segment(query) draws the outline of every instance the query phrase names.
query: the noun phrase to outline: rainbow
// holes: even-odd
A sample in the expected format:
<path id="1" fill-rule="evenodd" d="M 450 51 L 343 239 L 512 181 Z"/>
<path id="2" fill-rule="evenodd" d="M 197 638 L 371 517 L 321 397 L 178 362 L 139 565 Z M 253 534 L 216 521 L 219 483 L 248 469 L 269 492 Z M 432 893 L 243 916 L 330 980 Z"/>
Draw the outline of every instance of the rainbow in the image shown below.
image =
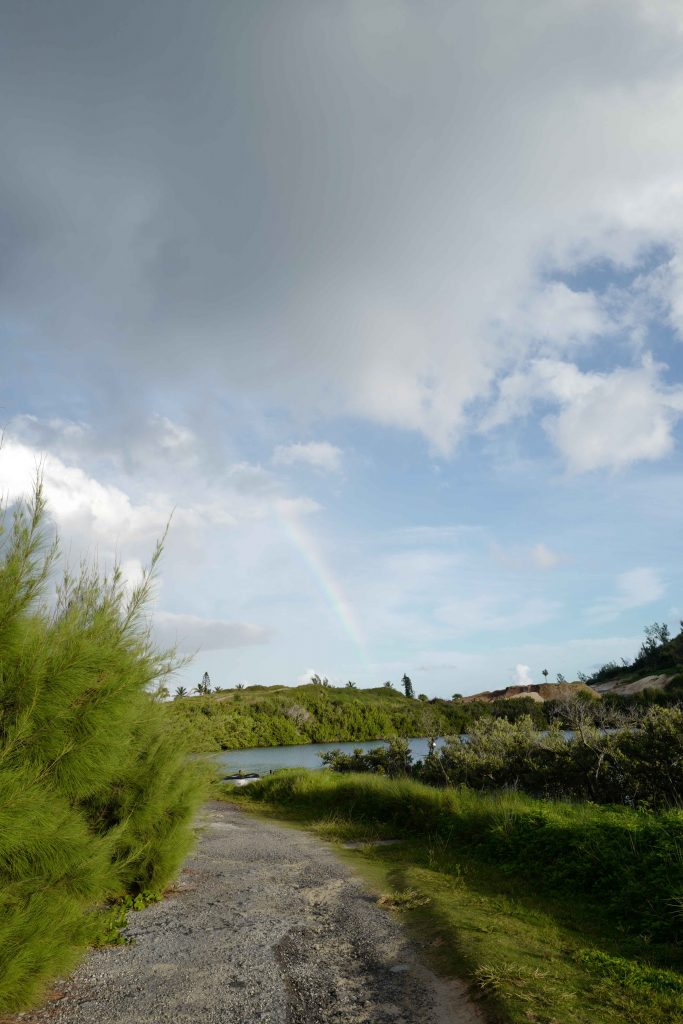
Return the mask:
<path id="1" fill-rule="evenodd" d="M 301 555 L 317 582 L 332 610 L 357 652 L 364 667 L 368 670 L 369 666 L 365 640 L 354 610 L 332 570 L 320 551 L 311 535 L 294 515 L 280 510 L 280 519 L 287 538 Z"/>

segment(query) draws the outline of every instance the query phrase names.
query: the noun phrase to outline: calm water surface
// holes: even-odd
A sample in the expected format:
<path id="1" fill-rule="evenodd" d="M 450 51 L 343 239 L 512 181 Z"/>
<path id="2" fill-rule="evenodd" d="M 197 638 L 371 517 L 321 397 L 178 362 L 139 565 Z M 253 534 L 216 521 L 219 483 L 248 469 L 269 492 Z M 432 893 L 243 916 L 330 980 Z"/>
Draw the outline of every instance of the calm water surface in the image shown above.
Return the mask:
<path id="1" fill-rule="evenodd" d="M 264 774 L 279 768 L 322 768 L 322 763 L 319 755 L 327 751 L 338 749 L 346 753 L 352 753 L 354 749 L 370 750 L 379 746 L 389 746 L 386 742 L 379 740 L 362 742 L 334 743 L 321 743 L 263 748 L 251 748 L 233 751 L 224 751 L 214 757 L 227 774 L 240 771 Z M 408 741 L 414 760 L 423 759 L 428 751 L 428 740 L 424 738 L 413 738 Z M 441 745 L 442 740 L 438 740 L 436 744 Z"/>

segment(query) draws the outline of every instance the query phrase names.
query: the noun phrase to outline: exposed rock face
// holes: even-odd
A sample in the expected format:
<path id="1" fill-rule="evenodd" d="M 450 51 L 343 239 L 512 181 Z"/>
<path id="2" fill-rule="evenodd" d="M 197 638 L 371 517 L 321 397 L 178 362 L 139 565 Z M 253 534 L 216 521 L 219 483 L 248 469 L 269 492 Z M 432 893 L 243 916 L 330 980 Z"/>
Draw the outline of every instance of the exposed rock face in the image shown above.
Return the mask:
<path id="1" fill-rule="evenodd" d="M 305 724 L 313 718 L 312 714 L 305 708 L 299 705 L 292 705 L 285 713 L 288 718 L 293 721 L 298 726 Z"/>
<path id="2" fill-rule="evenodd" d="M 515 685 L 491 691 L 486 691 L 462 698 L 464 702 L 480 701 L 484 702 L 528 698 L 541 703 L 547 700 L 562 699 L 577 693 L 584 693 L 596 699 L 605 694 L 622 696 L 640 693 L 647 689 L 664 690 L 674 676 L 661 674 L 647 676 L 633 681 L 628 677 L 617 677 L 601 683 L 590 685 L 578 682 L 571 683 Z"/>
<path id="3" fill-rule="evenodd" d="M 530 698 L 537 702 L 543 702 L 547 700 L 562 699 L 577 693 L 585 693 L 594 698 L 599 696 L 594 689 L 583 683 L 576 683 L 538 684 L 516 685 L 492 691 L 487 691 L 462 698 L 464 702 L 480 701 L 489 702 L 502 699 L 507 700 L 525 698 Z"/>
<path id="4" fill-rule="evenodd" d="M 622 677 L 595 684 L 592 688 L 599 694 L 627 695 L 640 693 L 647 689 L 663 690 L 673 677 L 669 675 L 661 675 L 650 675 L 634 681 L 627 681 Z"/>

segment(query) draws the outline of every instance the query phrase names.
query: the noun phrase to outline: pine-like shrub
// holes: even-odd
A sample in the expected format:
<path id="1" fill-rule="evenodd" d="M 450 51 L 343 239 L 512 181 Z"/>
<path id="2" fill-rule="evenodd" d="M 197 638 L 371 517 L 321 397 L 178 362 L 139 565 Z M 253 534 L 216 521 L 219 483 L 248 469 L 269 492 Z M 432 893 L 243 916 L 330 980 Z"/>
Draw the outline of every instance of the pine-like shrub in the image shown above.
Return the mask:
<path id="1" fill-rule="evenodd" d="M 71 965 L 96 931 L 96 910 L 109 898 L 151 890 L 160 891 L 177 871 L 192 841 L 191 821 L 203 789 L 200 771 L 188 760 L 182 740 L 153 689 L 173 667 L 172 652 L 157 652 L 150 640 L 146 610 L 161 546 L 138 587 L 129 594 L 118 568 L 108 578 L 85 566 L 76 576 L 66 575 L 52 602 L 45 601 L 45 591 L 57 548 L 46 541 L 44 500 L 38 484 L 32 500 L 16 507 L 10 528 L 2 534 L 0 565 L 0 1011 L 18 1009 L 36 998 L 47 980 Z"/>

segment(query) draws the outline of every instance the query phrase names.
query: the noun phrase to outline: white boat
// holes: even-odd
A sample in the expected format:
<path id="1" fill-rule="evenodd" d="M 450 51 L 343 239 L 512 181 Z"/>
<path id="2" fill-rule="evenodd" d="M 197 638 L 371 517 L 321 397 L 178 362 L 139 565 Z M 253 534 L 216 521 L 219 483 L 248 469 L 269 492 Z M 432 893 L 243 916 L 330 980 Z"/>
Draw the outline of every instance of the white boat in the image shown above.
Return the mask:
<path id="1" fill-rule="evenodd" d="M 260 774 L 255 772 L 249 773 L 237 772 L 223 778 L 222 782 L 227 782 L 237 786 L 243 786 L 259 780 L 261 778 Z"/>

